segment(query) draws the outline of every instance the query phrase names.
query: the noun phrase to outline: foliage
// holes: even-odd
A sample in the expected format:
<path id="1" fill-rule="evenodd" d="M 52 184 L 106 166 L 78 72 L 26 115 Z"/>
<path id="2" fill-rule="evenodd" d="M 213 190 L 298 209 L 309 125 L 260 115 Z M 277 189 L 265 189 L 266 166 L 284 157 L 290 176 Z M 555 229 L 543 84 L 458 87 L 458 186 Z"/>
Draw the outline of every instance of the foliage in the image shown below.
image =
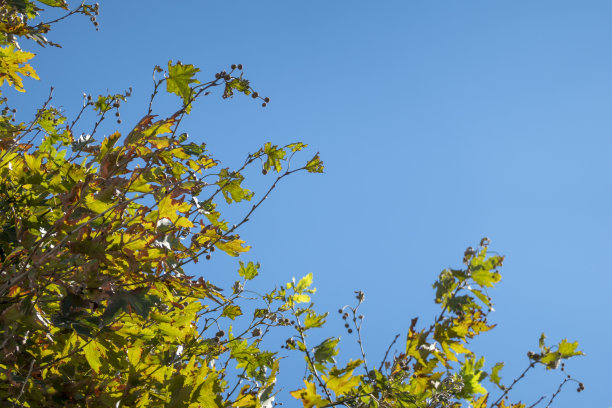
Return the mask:
<path id="1" fill-rule="evenodd" d="M 206 145 L 189 142 L 187 134 L 179 131 L 183 117 L 191 112 L 193 102 L 221 86 L 223 99 L 242 93 L 266 103 L 244 78 L 239 64 L 207 81 L 197 79 L 198 67 L 170 61 L 166 70 L 155 66 L 153 90 L 148 111 L 125 136 L 117 132 L 98 138 L 100 125 L 125 103 L 131 92 L 84 98 L 82 111 L 71 121 L 48 100 L 28 123 L 19 122 L 5 97 L 0 123 L 0 402 L 15 406 L 272 407 L 281 360 L 280 351 L 264 350 L 262 340 L 277 328 L 287 326 L 296 332 L 283 347 L 305 357 L 304 387 L 290 393 L 306 407 L 459 407 L 466 403 L 476 407 L 522 407 L 521 403 L 507 405 L 507 396 L 519 380 L 536 365 L 563 370 L 563 360 L 581 354 L 576 344 L 565 340 L 553 347 L 546 346 L 542 335 L 539 353 L 530 352 L 527 370 L 507 387 L 500 379 L 501 362 L 486 371 L 484 361 L 469 349 L 469 340 L 495 327 L 487 319 L 493 303 L 486 291 L 500 281 L 501 256 L 489 256 L 487 239 L 475 250 L 468 248 L 464 255 L 465 269 L 444 269 L 434 286 L 441 311 L 433 323 L 419 330 L 416 317 L 409 328 L 404 351 L 390 357 L 391 346 L 378 367 L 368 365 L 365 353 L 338 367 L 339 337 L 330 337 L 313 347 L 306 343 L 312 330 L 325 326 L 328 314 L 315 312 L 311 297 L 315 292 L 312 274 L 262 294 L 245 296 L 245 286 L 259 274 L 259 264 L 240 262 L 236 283 L 224 291 L 206 278 L 187 276 L 183 267 L 210 257 L 217 250 L 236 257 L 250 249 L 237 233 L 282 179 L 297 172 L 322 173 L 323 164 L 317 153 L 302 166 L 291 168 L 293 157 L 308 146 L 299 142 L 280 147 L 269 143 L 247 156 L 242 167 L 233 170 L 222 166 L 206 149 Z M 66 10 L 64 17 L 84 13 L 94 21 L 99 6 L 82 4 L 72 11 L 64 1 L 4 0 L 0 17 L 1 49 L 0 82 L 23 92 L 23 76 L 37 77 L 27 62 L 33 54 L 19 50 L 16 37 L 32 39 L 42 45 L 57 45 L 44 38 L 53 22 L 29 25 L 45 5 Z M 259 196 L 245 187 L 245 170 L 254 164 L 276 175 L 266 192 Z M 361 347 L 361 316 L 357 313 L 365 294 L 356 291 L 357 305 L 340 309 L 349 333 L 354 332 Z M 153 102 L 164 85 L 166 91 L 179 97 L 178 109 L 170 115 L 155 115 Z M 221 205 L 233 205 L 250 202 L 244 217 L 233 223 L 220 213 Z M 74 135 L 86 110 L 97 116 L 88 133 Z M 499 394 L 496 400 L 483 383 L 487 377 Z"/>

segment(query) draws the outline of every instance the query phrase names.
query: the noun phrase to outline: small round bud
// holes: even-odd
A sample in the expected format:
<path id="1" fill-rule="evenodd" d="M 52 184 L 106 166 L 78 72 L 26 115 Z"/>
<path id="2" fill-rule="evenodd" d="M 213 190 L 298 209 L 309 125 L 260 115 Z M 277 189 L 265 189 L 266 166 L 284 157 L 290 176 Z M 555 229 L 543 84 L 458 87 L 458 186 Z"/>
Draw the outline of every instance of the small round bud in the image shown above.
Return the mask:
<path id="1" fill-rule="evenodd" d="M 243 69 L 243 65 L 242 64 L 238 64 L 237 67 L 240 71 L 241 70 Z"/>
<path id="2" fill-rule="evenodd" d="M 269 97 L 265 97 L 264 100 L 267 104 L 268 103 L 270 102 L 270 98 Z"/>
<path id="3" fill-rule="evenodd" d="M 252 335 L 255 337 L 261 336 L 262 332 L 260 328 L 256 328 L 252 331 Z"/>
<path id="4" fill-rule="evenodd" d="M 258 98 L 259 96 L 258 92 L 253 92 L 252 97 L 254 98 Z"/>
<path id="5" fill-rule="evenodd" d="M 266 103 L 261 103 L 263 104 L 260 106 L 265 107 L 268 105 Z"/>
<path id="6" fill-rule="evenodd" d="M 117 123 L 120 124 L 122 123 L 121 119 L 117 119 Z"/>
<path id="7" fill-rule="evenodd" d="M 349 324 L 347 323 L 346 322 L 344 326 L 346 327 L 344 328 L 349 328 Z"/>
<path id="8" fill-rule="evenodd" d="M 217 332 L 215 336 L 219 338 L 223 337 L 225 334 L 226 333 L 222 330 L 221 330 Z"/>
<path id="9" fill-rule="evenodd" d="M 232 71 L 233 70 L 237 68 L 236 64 L 232 64 L 231 67 Z"/>
<path id="10" fill-rule="evenodd" d="M 352 333 L 353 330 L 349 328 L 348 331 L 349 334 Z"/>
<path id="11" fill-rule="evenodd" d="M 342 314 L 343 310 L 341 309 L 339 309 L 338 312 L 340 314 Z"/>
<path id="12" fill-rule="evenodd" d="M 208 260 L 212 259 L 211 258 L 211 255 L 209 254 L 207 254 L 205 258 Z"/>

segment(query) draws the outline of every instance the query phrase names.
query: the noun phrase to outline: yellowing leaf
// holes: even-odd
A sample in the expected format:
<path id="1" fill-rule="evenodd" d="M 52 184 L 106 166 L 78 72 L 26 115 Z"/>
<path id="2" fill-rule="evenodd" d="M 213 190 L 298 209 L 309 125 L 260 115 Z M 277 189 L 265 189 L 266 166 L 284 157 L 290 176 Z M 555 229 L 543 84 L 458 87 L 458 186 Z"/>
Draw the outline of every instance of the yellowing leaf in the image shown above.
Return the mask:
<path id="1" fill-rule="evenodd" d="M 314 312 L 315 311 L 310 310 L 309 311 L 304 321 L 304 328 L 307 329 L 313 328 L 320 327 L 325 323 L 325 318 L 327 317 L 328 313 L 326 313 L 319 315 Z"/>
<path id="2" fill-rule="evenodd" d="M 361 376 L 353 376 L 353 370 L 351 369 L 343 375 L 339 376 L 330 376 L 330 378 L 323 376 L 326 386 L 336 394 L 336 396 L 346 395 L 352 390 L 360 384 L 361 380 Z"/>
<path id="3" fill-rule="evenodd" d="M 83 349 L 84 354 L 87 361 L 94 372 L 99 373 L 99 370 L 102 364 L 100 360 L 100 356 L 105 356 L 104 348 L 98 343 L 94 340 L 92 340 L 84 346 Z"/>
<path id="4" fill-rule="evenodd" d="M 133 347 L 128 348 L 127 355 L 128 353 L 128 359 L 131 365 L 136 366 L 140 362 L 142 354 L 142 349 L 143 348 L 138 345 L 134 345 Z"/>
<path id="5" fill-rule="evenodd" d="M 92 195 L 87 195 L 85 198 L 85 203 L 86 207 L 96 213 L 102 213 L 113 207 L 113 203 L 108 203 L 98 200 Z"/>
<path id="6" fill-rule="evenodd" d="M 169 196 L 165 196 L 158 204 L 158 213 L 159 219 L 168 218 L 172 223 L 176 223 L 179 217 L 176 212 L 188 213 L 192 206 L 188 203 L 184 202 L 181 203 L 174 200 Z"/>
<path id="7" fill-rule="evenodd" d="M 468 349 L 461 343 L 450 343 L 450 348 L 459 354 L 472 354 L 472 351 Z"/>
<path id="8" fill-rule="evenodd" d="M 166 88 L 167 92 L 173 93 L 182 98 L 184 105 L 188 105 L 192 95 L 192 91 L 190 85 L 199 83 L 195 76 L 199 69 L 190 64 L 183 65 L 180 61 L 173 65 L 172 66 L 172 61 L 168 61 L 168 76 L 166 80 Z"/>
<path id="9" fill-rule="evenodd" d="M 323 162 L 320 158 L 318 152 L 306 165 L 305 167 L 308 172 L 313 173 L 323 173 L 324 168 L 323 163 Z"/>

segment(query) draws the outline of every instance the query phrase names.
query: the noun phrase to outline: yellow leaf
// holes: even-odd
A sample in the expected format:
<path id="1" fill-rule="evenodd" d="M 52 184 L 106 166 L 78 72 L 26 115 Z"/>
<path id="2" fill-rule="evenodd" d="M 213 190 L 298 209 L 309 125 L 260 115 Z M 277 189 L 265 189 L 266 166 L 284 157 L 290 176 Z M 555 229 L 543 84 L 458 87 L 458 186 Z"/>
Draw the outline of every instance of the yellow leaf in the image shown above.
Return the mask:
<path id="1" fill-rule="evenodd" d="M 473 406 L 473 408 L 486 408 L 489 393 L 478 398 L 475 402 Z M 503 404 L 503 399 L 502 402 Z"/>
<path id="2" fill-rule="evenodd" d="M 330 402 L 329 400 L 325 400 L 317 393 L 316 389 L 315 384 L 305 381 L 306 387 L 289 393 L 295 398 L 302 401 L 304 408 L 319 407 L 329 404 Z"/>
<path id="3" fill-rule="evenodd" d="M 257 407 L 258 400 L 254 394 L 250 393 L 250 386 L 246 385 L 242 387 L 242 388 L 236 400 L 231 406 L 236 408 L 243 407 L 253 407 L 253 408 Z"/>
<path id="4" fill-rule="evenodd" d="M 306 289 L 311 285 L 313 280 L 313 276 L 311 272 L 309 274 L 305 276 L 301 279 L 300 280 L 295 287 L 295 291 L 299 293 L 303 292 Z"/>
<path id="5" fill-rule="evenodd" d="M 180 217 L 175 224 L 177 228 L 178 227 L 191 228 L 195 226 L 188 218 L 184 217 Z"/>
<path id="6" fill-rule="evenodd" d="M 35 71 L 30 65 L 25 63 L 35 56 L 33 53 L 26 52 L 16 49 L 15 45 L 12 44 L 5 47 L 0 47 L 0 87 L 5 81 L 10 85 L 14 86 L 15 89 L 20 92 L 25 92 L 21 76 L 25 76 L 37 79 L 39 78 Z"/>
<path id="7" fill-rule="evenodd" d="M 250 250 L 250 246 L 243 246 L 245 241 L 238 239 L 234 239 L 234 240 L 226 242 L 219 241 L 214 245 L 218 248 L 223 251 L 232 256 L 237 256 L 241 253 L 246 252 Z"/>

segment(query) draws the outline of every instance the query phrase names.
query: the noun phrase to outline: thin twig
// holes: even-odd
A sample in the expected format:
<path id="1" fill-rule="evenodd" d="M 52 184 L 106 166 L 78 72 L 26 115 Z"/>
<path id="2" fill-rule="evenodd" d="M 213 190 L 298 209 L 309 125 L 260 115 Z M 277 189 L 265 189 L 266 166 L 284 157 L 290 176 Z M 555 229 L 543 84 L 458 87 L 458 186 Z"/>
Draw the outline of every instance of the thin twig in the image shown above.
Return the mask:
<path id="1" fill-rule="evenodd" d="M 544 400 L 546 396 L 541 396 L 536 402 L 528 407 L 529 408 L 533 408 L 537 405 L 543 400 Z"/>
<path id="2" fill-rule="evenodd" d="M 384 364 L 386 361 L 389 353 L 391 349 L 396 342 L 400 335 L 401 334 L 397 334 L 387 349 L 383 359 L 380 364 L 378 371 L 381 372 Z"/>
<path id="3" fill-rule="evenodd" d="M 17 398 L 13 404 L 13 407 L 15 407 L 15 404 L 19 403 L 20 406 L 24 406 L 19 402 L 20 399 L 23 395 L 25 391 L 25 388 L 28 383 L 29 379 L 30 379 L 33 368 L 36 361 L 36 359 L 32 359 L 29 370 L 27 375 L 23 383 L 19 394 Z"/>
<path id="4" fill-rule="evenodd" d="M 498 406 L 503 399 L 522 378 L 524 378 L 528 371 L 534 367 L 536 363 L 532 362 L 531 362 L 527 368 L 523 371 L 519 377 L 517 377 L 509 387 L 505 389 L 504 393 L 491 405 L 491 407 Z"/>

